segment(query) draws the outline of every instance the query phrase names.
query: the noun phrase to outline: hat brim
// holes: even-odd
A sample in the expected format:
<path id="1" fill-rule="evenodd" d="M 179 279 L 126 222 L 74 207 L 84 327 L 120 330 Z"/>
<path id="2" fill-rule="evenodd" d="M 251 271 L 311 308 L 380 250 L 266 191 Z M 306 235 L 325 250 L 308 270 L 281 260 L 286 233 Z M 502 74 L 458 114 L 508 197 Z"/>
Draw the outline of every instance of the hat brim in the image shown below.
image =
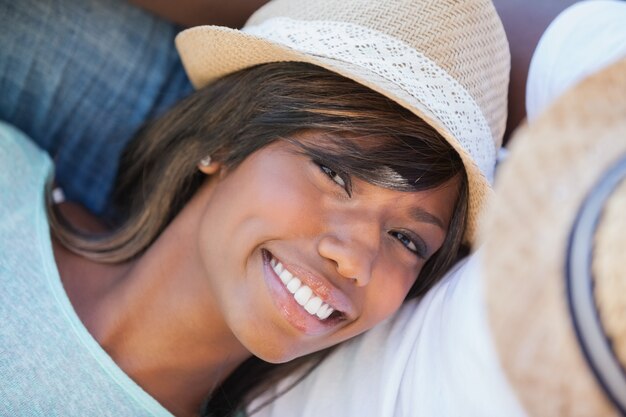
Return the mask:
<path id="1" fill-rule="evenodd" d="M 512 139 L 510 156 L 500 169 L 495 186 L 496 196 L 480 235 L 485 237 L 483 258 L 486 296 L 490 323 L 503 367 L 527 410 L 534 416 L 559 416 L 618 415 L 592 373 L 578 344 L 567 301 L 565 274 L 569 237 L 583 201 L 604 173 L 626 154 L 626 99 L 623 94 L 626 83 L 626 58 L 585 80 L 565 94 L 533 124 L 522 129 Z"/>
<path id="2" fill-rule="evenodd" d="M 192 83 L 196 88 L 200 88 L 225 75 L 261 64 L 277 62 L 304 62 L 322 67 L 359 83 L 391 99 L 420 117 L 442 135 L 461 157 L 467 173 L 469 189 L 468 216 L 464 241 L 470 244 L 475 242 L 478 217 L 486 202 L 491 198 L 492 192 L 491 185 L 474 160 L 460 144 L 458 140 L 430 110 L 427 106 L 389 80 L 365 68 L 346 62 L 300 52 L 282 44 L 273 42 L 238 30 L 217 26 L 200 26 L 183 31 L 176 37 L 176 45 L 185 69 Z"/>

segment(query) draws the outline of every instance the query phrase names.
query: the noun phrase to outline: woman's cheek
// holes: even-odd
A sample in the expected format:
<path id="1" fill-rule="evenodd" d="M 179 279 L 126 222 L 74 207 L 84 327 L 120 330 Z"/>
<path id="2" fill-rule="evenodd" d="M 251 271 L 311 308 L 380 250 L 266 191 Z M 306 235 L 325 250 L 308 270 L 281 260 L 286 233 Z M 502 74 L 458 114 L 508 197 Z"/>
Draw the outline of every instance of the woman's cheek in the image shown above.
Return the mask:
<path id="1" fill-rule="evenodd" d="M 400 307 L 404 301 L 409 290 L 415 282 L 417 274 L 412 273 L 413 269 L 400 266 L 396 263 L 391 262 L 377 268 L 375 277 L 370 283 L 367 289 L 368 295 L 366 299 L 371 308 L 375 315 L 375 319 L 381 321 L 387 318 L 396 312 Z"/>
<path id="2" fill-rule="evenodd" d="M 271 178 L 264 186 L 257 185 L 255 206 L 260 207 L 266 217 L 272 219 L 278 224 L 285 224 L 291 227 L 301 227 L 309 225 L 323 217 L 323 209 L 326 196 L 307 178 L 302 175 L 283 176 Z"/>

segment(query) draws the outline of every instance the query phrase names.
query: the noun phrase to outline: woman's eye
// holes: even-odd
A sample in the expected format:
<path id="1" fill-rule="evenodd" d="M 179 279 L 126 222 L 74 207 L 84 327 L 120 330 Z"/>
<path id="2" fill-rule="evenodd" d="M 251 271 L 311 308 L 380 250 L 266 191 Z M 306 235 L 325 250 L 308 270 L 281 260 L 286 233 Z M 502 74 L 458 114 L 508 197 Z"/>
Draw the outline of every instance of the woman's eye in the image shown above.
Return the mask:
<path id="1" fill-rule="evenodd" d="M 333 170 L 325 165 L 319 164 L 321 170 L 333 181 L 345 189 L 346 189 L 346 183 L 342 177 L 337 173 Z"/>
<path id="2" fill-rule="evenodd" d="M 426 251 L 422 248 L 417 246 L 413 239 L 408 236 L 404 233 L 397 231 L 393 231 L 389 234 L 394 237 L 409 250 L 418 256 L 423 258 Z"/>

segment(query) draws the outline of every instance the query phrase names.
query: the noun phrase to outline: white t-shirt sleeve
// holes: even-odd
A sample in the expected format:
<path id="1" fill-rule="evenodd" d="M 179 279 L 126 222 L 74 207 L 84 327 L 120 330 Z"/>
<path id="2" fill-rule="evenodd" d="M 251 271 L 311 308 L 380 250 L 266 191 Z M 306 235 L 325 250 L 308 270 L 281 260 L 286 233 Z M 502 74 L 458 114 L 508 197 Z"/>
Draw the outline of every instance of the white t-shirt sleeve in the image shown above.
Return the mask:
<path id="1" fill-rule="evenodd" d="M 524 415 L 500 368 L 487 325 L 483 302 L 478 257 L 474 255 L 461 263 L 452 271 L 420 301 L 407 302 L 397 315 L 361 336 L 342 345 L 311 374 L 292 389 L 260 410 L 255 416 L 277 416 L 295 415 L 307 417 L 330 416 L 438 416 L 515 417 Z M 281 391 L 293 381 L 289 378 L 277 386 L 268 396 Z M 252 405 L 251 410 L 268 397 L 264 396 Z"/>
<path id="2" fill-rule="evenodd" d="M 530 123 L 559 96 L 570 87 L 589 75 L 626 56 L 626 2 L 622 0 L 588 0 L 574 4 L 559 14 L 544 32 L 533 55 L 529 69 L 526 90 L 526 111 Z"/>

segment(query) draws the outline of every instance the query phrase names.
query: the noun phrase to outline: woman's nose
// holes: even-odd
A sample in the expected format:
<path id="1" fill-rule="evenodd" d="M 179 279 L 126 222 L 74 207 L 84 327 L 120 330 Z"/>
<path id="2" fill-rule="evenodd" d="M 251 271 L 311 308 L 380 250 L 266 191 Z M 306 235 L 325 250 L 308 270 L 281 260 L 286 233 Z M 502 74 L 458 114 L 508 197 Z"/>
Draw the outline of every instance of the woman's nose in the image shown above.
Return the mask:
<path id="1" fill-rule="evenodd" d="M 346 232 L 346 227 L 343 227 L 343 233 L 329 233 L 322 237 L 318 244 L 318 252 L 322 257 L 326 258 L 334 263 L 338 273 L 344 277 L 355 281 L 356 285 L 361 286 L 367 285 L 370 281 L 375 260 L 378 255 L 379 242 L 378 233 L 372 233 L 372 227 L 369 225 L 370 233 L 364 233 L 365 231 L 361 229 L 356 237 L 357 231 Z"/>

